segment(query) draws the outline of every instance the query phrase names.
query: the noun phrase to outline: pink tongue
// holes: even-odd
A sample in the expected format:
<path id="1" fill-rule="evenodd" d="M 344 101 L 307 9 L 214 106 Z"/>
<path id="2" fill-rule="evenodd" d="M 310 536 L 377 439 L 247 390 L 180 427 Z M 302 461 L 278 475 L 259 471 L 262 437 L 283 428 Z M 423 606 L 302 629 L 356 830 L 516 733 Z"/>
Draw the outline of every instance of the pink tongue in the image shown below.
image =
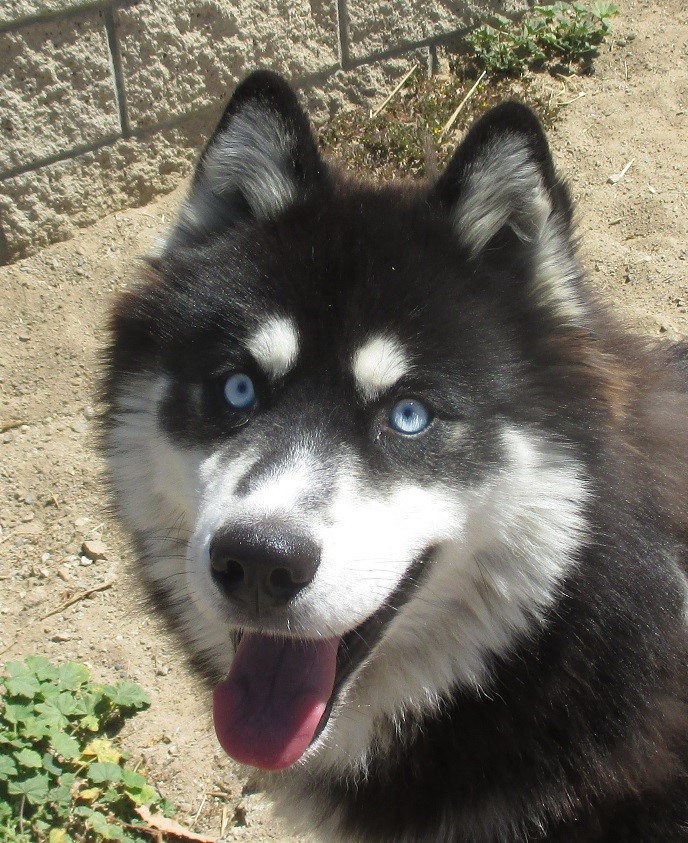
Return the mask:
<path id="1" fill-rule="evenodd" d="M 311 741 L 332 693 L 335 676 L 338 639 L 311 641 L 280 639 L 258 634 L 243 633 L 227 678 L 215 688 L 213 699 L 213 714 L 216 733 L 224 750 L 238 761 L 268 770 L 278 770 L 290 766 L 304 753 Z"/>

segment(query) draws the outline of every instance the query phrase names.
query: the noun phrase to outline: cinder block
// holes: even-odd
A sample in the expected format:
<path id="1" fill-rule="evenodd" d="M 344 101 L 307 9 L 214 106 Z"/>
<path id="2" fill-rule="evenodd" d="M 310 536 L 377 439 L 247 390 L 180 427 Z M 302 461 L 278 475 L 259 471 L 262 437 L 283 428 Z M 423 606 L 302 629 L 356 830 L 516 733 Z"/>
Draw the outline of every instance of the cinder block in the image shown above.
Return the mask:
<path id="1" fill-rule="evenodd" d="M 0 182 L 0 218 L 6 244 L 7 257 L 12 260 L 28 255 L 51 243 L 67 239 L 80 227 L 91 224 L 107 214 L 123 208 L 144 205 L 158 195 L 172 190 L 191 169 L 196 157 L 217 119 L 217 114 L 194 117 L 178 127 L 135 139 L 117 141 L 110 146 Z"/>
<path id="2" fill-rule="evenodd" d="M 146 126 L 225 100 L 238 79 L 255 67 L 268 67 L 292 78 L 335 66 L 337 62 L 336 0 L 191 0 L 182 4 L 176 0 L 162 0 L 154 5 L 147 3 L 117 11 L 117 18 L 129 114 L 133 126 Z"/>
<path id="3" fill-rule="evenodd" d="M 349 45 L 350 57 L 355 60 L 418 42 L 466 27 L 485 17 L 491 12 L 515 8 L 514 0 L 444 0 L 440 2 L 428 2 L 424 0 L 347 0 L 347 13 L 349 29 Z"/>
<path id="4" fill-rule="evenodd" d="M 109 59 L 106 33 L 100 13 L 95 12 L 64 20 L 35 24 L 10 32 L 0 33 L 0 173 L 61 153 L 75 146 L 100 140 L 119 133 L 119 122 Z"/>
<path id="5" fill-rule="evenodd" d="M 26 19 L 47 14 L 53 14 L 70 11 L 85 6 L 93 4 L 93 0 L 3 0 L 0 4 L 0 28 L 4 24 L 12 23 Z"/>

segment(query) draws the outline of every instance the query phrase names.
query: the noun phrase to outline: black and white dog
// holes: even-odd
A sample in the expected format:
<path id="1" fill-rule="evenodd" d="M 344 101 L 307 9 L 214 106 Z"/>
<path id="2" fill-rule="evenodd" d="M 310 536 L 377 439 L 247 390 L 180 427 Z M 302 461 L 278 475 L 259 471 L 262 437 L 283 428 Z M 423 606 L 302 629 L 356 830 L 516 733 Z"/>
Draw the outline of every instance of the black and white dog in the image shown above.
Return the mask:
<path id="1" fill-rule="evenodd" d="M 437 183 L 373 187 L 346 178 L 324 164 L 294 93 L 280 77 L 258 71 L 238 87 L 202 156 L 178 222 L 142 281 L 115 308 L 106 374 L 106 444 L 119 510 L 141 549 L 141 572 L 188 647 L 215 678 L 214 719 L 220 743 L 232 757 L 268 771 L 278 805 L 293 820 L 329 841 L 462 841 L 468 843 L 688 840 L 688 582 L 688 346 L 653 348 L 618 331 L 582 278 L 572 236 L 572 207 L 539 123 L 526 107 L 507 102 L 475 123 Z"/>

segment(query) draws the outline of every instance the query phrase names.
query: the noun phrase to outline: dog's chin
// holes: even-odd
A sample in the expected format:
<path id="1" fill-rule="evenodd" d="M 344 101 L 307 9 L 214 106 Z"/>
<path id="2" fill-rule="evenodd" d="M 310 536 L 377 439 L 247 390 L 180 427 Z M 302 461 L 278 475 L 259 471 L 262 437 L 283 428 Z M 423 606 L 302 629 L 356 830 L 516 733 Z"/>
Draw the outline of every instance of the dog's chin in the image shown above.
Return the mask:
<path id="1" fill-rule="evenodd" d="M 311 747 L 315 748 L 331 717 L 336 704 L 385 634 L 392 620 L 411 595 L 423 566 L 425 556 L 412 564 L 390 598 L 362 623 L 340 637 L 309 639 L 246 630 L 235 633 L 236 652 L 229 674 L 214 690 L 213 714 L 216 733 L 224 750 L 237 761 L 271 771 L 282 770 L 297 762 Z"/>

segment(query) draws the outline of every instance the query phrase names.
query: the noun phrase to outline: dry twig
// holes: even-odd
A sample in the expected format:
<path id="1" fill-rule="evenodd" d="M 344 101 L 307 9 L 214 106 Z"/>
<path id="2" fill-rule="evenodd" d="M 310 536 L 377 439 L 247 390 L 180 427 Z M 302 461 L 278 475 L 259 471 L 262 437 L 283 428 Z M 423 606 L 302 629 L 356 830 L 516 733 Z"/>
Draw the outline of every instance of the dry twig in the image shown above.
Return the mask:
<path id="1" fill-rule="evenodd" d="M 470 98 L 475 92 L 485 76 L 487 71 L 483 71 L 477 80 L 468 92 L 459 105 L 455 110 L 443 128 L 438 137 L 438 142 L 441 141 L 454 124 L 460 113 Z"/>
<path id="2" fill-rule="evenodd" d="M 50 617 L 61 612 L 67 608 L 95 593 L 106 590 L 113 586 L 116 582 L 115 578 L 85 590 L 64 602 L 59 606 L 49 612 L 40 618 L 41 621 L 45 620 Z"/>
<path id="3" fill-rule="evenodd" d="M 419 65 L 417 63 L 408 71 L 390 94 L 385 99 L 380 106 L 370 114 L 371 119 L 379 115 L 394 97 L 403 87 L 414 72 L 418 69 Z"/>

